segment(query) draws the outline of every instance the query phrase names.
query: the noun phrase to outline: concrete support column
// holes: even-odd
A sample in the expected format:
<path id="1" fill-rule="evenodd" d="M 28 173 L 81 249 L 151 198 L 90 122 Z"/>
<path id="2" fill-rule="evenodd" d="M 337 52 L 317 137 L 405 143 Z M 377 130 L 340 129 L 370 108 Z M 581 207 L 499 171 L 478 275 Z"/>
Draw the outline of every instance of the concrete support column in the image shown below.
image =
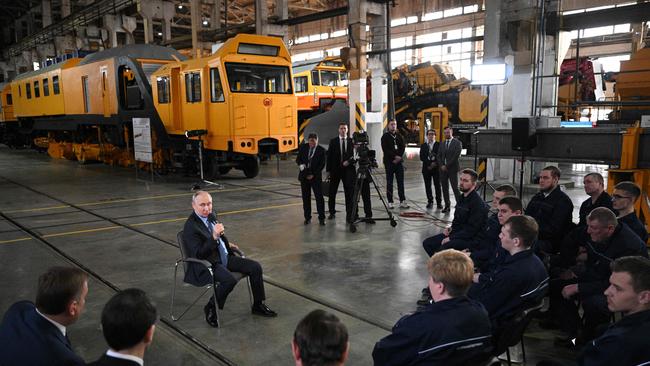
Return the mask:
<path id="1" fill-rule="evenodd" d="M 43 28 L 44 28 L 52 24 L 52 23 L 51 0 L 42 0 L 42 7 L 41 11 L 42 17 L 42 24 Z"/>
<path id="2" fill-rule="evenodd" d="M 117 36 L 118 28 L 121 28 L 120 23 L 120 18 L 117 17 L 111 14 L 105 14 L 103 18 L 102 24 L 108 33 L 108 43 L 110 48 L 118 47 Z"/>
<path id="3" fill-rule="evenodd" d="M 137 22 L 135 17 L 130 17 L 122 14 L 121 19 L 121 24 L 122 28 L 125 32 L 127 35 L 126 40 L 126 44 L 134 44 L 135 40 L 133 34 L 134 30 L 137 28 Z"/>
<path id="4" fill-rule="evenodd" d="M 633 54 L 640 49 L 645 47 L 643 40 L 645 34 L 647 30 L 645 23 L 634 23 L 631 25 L 632 31 L 632 40 L 631 53 Z"/>
<path id="5" fill-rule="evenodd" d="M 266 0 L 255 0 L 256 31 L 256 34 L 270 35 L 275 36 L 282 37 L 286 44 L 287 41 L 288 31 L 288 26 L 280 26 L 273 24 L 269 24 L 268 20 L 269 16 L 268 6 Z M 276 10 L 274 14 L 284 17 L 280 19 L 286 19 L 288 16 L 288 5 L 287 0 L 276 0 Z M 278 9 L 278 7 L 283 8 L 285 9 Z"/>
<path id="6" fill-rule="evenodd" d="M 171 28 L 172 20 L 175 14 L 175 6 L 173 2 L 167 1 L 162 1 L 162 33 L 163 41 L 167 42 L 171 40 Z"/>
<path id="7" fill-rule="evenodd" d="M 22 18 L 20 18 L 15 20 L 14 25 L 15 23 L 15 43 L 17 43 L 24 37 L 24 33 L 23 22 Z"/>
<path id="8" fill-rule="evenodd" d="M 191 0 L 190 5 L 191 9 L 191 26 L 192 48 L 192 56 L 196 57 L 200 55 L 201 49 L 201 45 L 198 38 L 198 34 L 202 26 L 201 17 L 201 4 L 200 0 Z"/>
<path id="9" fill-rule="evenodd" d="M 221 9 L 225 1 L 221 0 L 213 0 L 213 3 L 211 11 L 211 29 L 216 30 L 218 30 L 222 28 L 222 20 L 221 22 L 222 14 Z"/>
<path id="10" fill-rule="evenodd" d="M 70 15 L 71 13 L 71 0 L 61 0 L 61 17 L 64 18 Z"/>

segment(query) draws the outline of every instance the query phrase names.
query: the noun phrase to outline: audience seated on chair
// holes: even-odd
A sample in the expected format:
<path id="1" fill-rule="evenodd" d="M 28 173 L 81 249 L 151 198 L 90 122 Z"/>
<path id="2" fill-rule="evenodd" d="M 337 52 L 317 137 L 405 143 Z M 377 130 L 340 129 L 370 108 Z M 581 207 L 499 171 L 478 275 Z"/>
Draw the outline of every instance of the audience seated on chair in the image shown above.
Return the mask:
<path id="1" fill-rule="evenodd" d="M 501 320 L 508 318 L 524 308 L 540 302 L 545 293 L 548 286 L 548 274 L 542 262 L 533 252 L 531 248 L 536 239 L 538 231 L 538 225 L 531 216 L 512 216 L 502 225 L 500 237 L 501 245 L 510 255 L 498 266 L 488 273 L 474 274 L 473 283 L 467 296 L 480 302 L 484 305 L 490 316 L 493 326 L 498 326 Z"/>
<path id="2" fill-rule="evenodd" d="M 482 305 L 476 301 L 470 299 L 465 295 L 471 283 L 474 270 L 473 263 L 466 254 L 452 249 L 439 251 L 429 259 L 428 265 L 430 290 L 433 296 L 433 303 L 414 313 L 403 317 L 394 325 L 391 334 L 377 342 L 372 354 L 375 366 L 390 365 L 476 365 L 491 358 L 492 338 L 490 322 L 487 313 Z"/>
<path id="3" fill-rule="evenodd" d="M 646 227 L 639 219 L 635 211 L 635 203 L 641 194 L 641 190 L 634 182 L 620 182 L 615 187 L 613 193 L 613 208 L 618 214 L 618 221 L 625 224 L 634 232 L 639 236 L 644 243 L 647 243 L 648 239 L 648 233 Z"/>
<path id="4" fill-rule="evenodd" d="M 508 196 L 516 197 L 517 195 L 516 189 L 512 185 L 508 184 L 503 184 L 496 187 L 493 193 L 491 205 L 489 214 L 495 216 L 498 212 L 498 206 L 501 199 Z"/>
<path id="5" fill-rule="evenodd" d="M 538 241 L 536 251 L 540 250 L 548 254 L 554 254 L 559 252 L 562 241 L 565 236 L 574 226 L 572 220 L 573 204 L 571 200 L 561 189 L 559 185 L 560 171 L 556 166 L 547 166 L 539 173 L 539 183 L 540 191 L 532 197 L 526 208 L 525 213 L 535 219 L 539 226 Z"/>
<path id="6" fill-rule="evenodd" d="M 347 359 L 349 350 L 348 333 L 344 324 L 334 315 L 322 310 L 315 310 L 311 312 L 300 321 L 295 330 L 292 342 L 292 353 L 296 366 L 342 366 Z"/>
<path id="7" fill-rule="evenodd" d="M 132 288 L 120 291 L 111 298 L 104 307 L 101 317 L 102 330 L 105 339 L 110 348 L 107 352 L 88 366 L 143 366 L 145 349 L 150 346 L 153 340 L 155 329 L 155 323 L 157 319 L 157 310 L 142 290 Z"/>
<path id="8" fill-rule="evenodd" d="M 637 256 L 617 258 L 611 265 L 612 274 L 609 279 L 610 284 L 605 293 L 608 309 L 612 312 L 620 312 L 624 314 L 623 318 L 608 328 L 603 335 L 585 345 L 579 357 L 579 364 L 583 366 L 636 365 L 643 365 L 650 364 L 650 347 L 648 341 L 650 333 L 650 261 L 646 258 Z"/>
<path id="9" fill-rule="evenodd" d="M 68 326 L 76 322 L 85 309 L 86 297 L 88 293 L 88 279 L 87 274 L 79 269 L 63 267 L 53 267 L 39 277 L 35 304 L 29 301 L 20 301 L 12 305 L 5 314 L 0 327 L 0 365 L 20 365 L 29 366 L 52 365 L 85 365 L 84 361 L 74 353 L 68 337 Z"/>
<path id="10" fill-rule="evenodd" d="M 591 211 L 587 218 L 588 232 L 591 240 L 587 243 L 586 253 L 580 255 L 579 261 L 584 262 L 584 266 L 566 270 L 560 275 L 558 279 L 551 282 L 550 291 L 550 321 L 542 324 L 546 327 L 559 326 L 566 332 L 565 338 L 557 340 L 565 343 L 579 335 L 578 344 L 596 338 L 598 326 L 609 323 L 611 314 L 607 308 L 607 299 L 603 293 L 608 286 L 611 273 L 610 265 L 612 261 L 623 256 L 636 255 L 648 257 L 646 246 L 636 234 L 632 232 L 627 225 L 619 224 L 614 213 L 607 208 L 601 207 Z M 584 313 L 582 321 L 578 315 L 578 305 L 575 300 L 579 300 Z M 551 324 L 554 319 L 557 323 Z"/>

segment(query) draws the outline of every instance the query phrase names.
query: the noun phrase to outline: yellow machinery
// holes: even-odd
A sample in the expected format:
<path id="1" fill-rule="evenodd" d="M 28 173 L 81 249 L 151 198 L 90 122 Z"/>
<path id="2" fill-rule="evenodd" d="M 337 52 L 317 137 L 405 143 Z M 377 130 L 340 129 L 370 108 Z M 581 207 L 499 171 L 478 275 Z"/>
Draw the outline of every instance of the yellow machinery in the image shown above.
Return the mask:
<path id="1" fill-rule="evenodd" d="M 615 93 L 617 101 L 622 102 L 622 106 L 615 110 L 613 119 L 624 121 L 633 122 L 641 119 L 641 115 L 650 115 L 650 48 L 645 48 L 639 50 L 631 56 L 630 60 L 620 62 L 620 71 L 616 76 L 616 80 Z"/>
<path id="2" fill-rule="evenodd" d="M 203 138 L 207 171 L 224 173 L 233 168 L 242 169 L 247 177 L 255 177 L 259 168 L 257 158 L 258 153 L 286 152 L 297 148 L 297 127 L 296 98 L 293 92 L 290 54 L 280 38 L 255 35 L 240 34 L 228 40 L 212 55 L 204 58 L 168 63 L 152 74 L 151 78 L 155 106 L 170 137 L 182 145 L 185 141 L 185 131 L 207 130 L 207 135 Z"/>

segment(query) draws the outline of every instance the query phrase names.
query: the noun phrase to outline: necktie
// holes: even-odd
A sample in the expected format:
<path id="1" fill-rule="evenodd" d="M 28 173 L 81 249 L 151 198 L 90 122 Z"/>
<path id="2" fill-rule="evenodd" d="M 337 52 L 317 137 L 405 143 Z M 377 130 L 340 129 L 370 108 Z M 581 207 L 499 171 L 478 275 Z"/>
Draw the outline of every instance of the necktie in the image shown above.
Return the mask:
<path id="1" fill-rule="evenodd" d="M 342 138 L 340 139 L 341 143 L 341 161 L 345 160 L 344 159 L 345 151 L 345 139 Z"/>
<path id="2" fill-rule="evenodd" d="M 449 149 L 450 141 L 451 140 L 447 140 L 446 143 L 446 149 Z"/>
<path id="3" fill-rule="evenodd" d="M 227 266 L 228 258 L 228 254 L 224 243 L 220 238 L 217 239 L 218 243 L 218 249 L 221 261 L 221 263 L 225 266 Z M 211 236 L 214 228 L 214 226 L 209 220 L 208 222 L 208 226 Z"/>
<path id="4" fill-rule="evenodd" d="M 314 150 L 315 150 L 314 148 L 310 148 L 309 154 L 308 156 L 308 160 L 311 160 L 314 154 Z"/>

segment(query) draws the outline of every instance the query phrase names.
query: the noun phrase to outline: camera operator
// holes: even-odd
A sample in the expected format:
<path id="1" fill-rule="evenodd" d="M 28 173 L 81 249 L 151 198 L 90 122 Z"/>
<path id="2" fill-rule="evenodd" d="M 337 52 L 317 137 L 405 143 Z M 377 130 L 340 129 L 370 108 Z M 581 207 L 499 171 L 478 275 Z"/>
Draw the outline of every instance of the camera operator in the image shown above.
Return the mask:
<path id="1" fill-rule="evenodd" d="M 393 201 L 393 174 L 396 178 L 398 187 L 398 193 L 400 201 L 399 208 L 409 208 L 405 198 L 404 187 L 404 176 L 403 155 L 405 151 L 405 142 L 403 138 L 397 131 L 397 122 L 393 119 L 388 124 L 388 131 L 382 136 L 381 141 L 382 150 L 384 155 L 383 162 L 386 170 L 387 190 L 387 198 L 389 208 L 394 208 Z"/>
<path id="2" fill-rule="evenodd" d="M 368 137 L 366 132 L 362 131 L 363 132 L 355 132 L 353 136 L 355 161 L 358 165 L 358 173 L 355 177 L 356 180 L 363 179 L 360 187 L 362 201 L 363 199 L 364 212 L 365 218 L 361 221 L 371 224 L 375 224 L 375 221 L 372 217 L 372 210 L 370 194 L 370 181 L 372 178 L 370 174 L 372 168 L 378 166 L 375 159 L 375 155 L 373 150 L 369 150 L 368 145 Z M 358 187 L 358 182 L 355 181 L 354 187 Z M 358 214 L 358 206 L 356 210 Z M 357 219 L 354 217 L 353 221 Z"/>

